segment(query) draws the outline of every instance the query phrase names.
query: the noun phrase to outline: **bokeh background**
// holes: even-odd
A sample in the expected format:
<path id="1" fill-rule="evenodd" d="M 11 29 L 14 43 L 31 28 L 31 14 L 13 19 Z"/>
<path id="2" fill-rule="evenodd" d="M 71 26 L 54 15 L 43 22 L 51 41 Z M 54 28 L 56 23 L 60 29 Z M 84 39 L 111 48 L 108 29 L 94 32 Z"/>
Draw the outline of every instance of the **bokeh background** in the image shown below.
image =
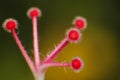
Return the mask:
<path id="1" fill-rule="evenodd" d="M 53 49 L 55 44 L 57 44 L 64 38 L 66 30 L 72 27 L 72 23 L 73 19 L 77 16 L 81 16 L 86 18 L 87 20 L 87 29 L 81 33 L 83 34 L 81 41 L 77 44 L 70 44 L 56 57 L 55 61 L 64 61 L 69 62 L 73 57 L 78 56 L 82 59 L 84 63 L 84 67 L 81 72 L 77 73 L 68 68 L 61 68 L 57 67 L 53 68 L 49 68 L 46 74 L 45 80 L 100 80 L 120 80 L 120 47 L 119 43 L 120 39 L 120 1 L 118 0 L 32 0 L 34 1 L 28 0 L 1 0 L 0 3 L 0 25 L 1 23 L 0 32 L 0 80 L 34 80 L 33 76 L 20 52 L 11 35 L 3 30 L 2 28 L 2 24 L 6 18 L 10 18 L 11 17 L 17 19 L 19 23 L 19 29 L 16 31 L 19 33 L 18 35 L 30 56 L 33 57 L 32 48 L 32 35 L 31 20 L 28 19 L 26 15 L 26 11 L 31 7 L 35 6 L 40 8 L 42 11 L 42 17 L 38 20 L 39 42 L 40 50 L 42 54 L 41 57 L 44 58 L 48 52 L 52 50 Z"/>

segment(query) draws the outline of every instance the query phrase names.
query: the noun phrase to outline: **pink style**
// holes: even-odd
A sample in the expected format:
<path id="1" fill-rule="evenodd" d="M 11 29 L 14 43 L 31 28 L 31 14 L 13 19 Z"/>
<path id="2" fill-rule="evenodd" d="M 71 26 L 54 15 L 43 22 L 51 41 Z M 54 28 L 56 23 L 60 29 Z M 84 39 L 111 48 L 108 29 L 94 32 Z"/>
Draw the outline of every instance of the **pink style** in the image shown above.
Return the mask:
<path id="1" fill-rule="evenodd" d="M 16 32 L 15 28 L 16 29 L 18 28 L 18 24 L 17 20 L 16 20 L 12 18 L 6 19 L 3 24 L 3 28 L 7 31 L 10 32 L 17 45 L 20 50 L 22 55 L 27 63 L 29 67 L 32 72 L 35 79 L 36 80 L 44 80 L 45 78 L 45 74 L 48 67 L 69 67 L 76 72 L 78 72 L 83 68 L 83 64 L 82 60 L 78 57 L 74 57 L 71 61 L 67 63 L 68 62 L 55 62 L 53 61 L 55 57 L 59 54 L 60 51 L 70 43 L 78 43 L 82 36 L 81 32 L 79 31 L 83 31 L 86 27 L 86 20 L 82 17 L 76 17 L 73 21 L 73 25 L 74 27 L 69 29 L 69 31 L 68 29 L 64 38 L 55 48 L 56 49 L 53 49 L 49 55 L 42 61 L 41 60 L 39 55 L 42 53 L 39 52 L 38 39 L 37 22 L 38 17 L 42 16 L 41 15 L 41 11 L 38 8 L 34 7 L 30 9 L 29 9 L 27 13 L 28 17 L 32 20 L 33 38 L 33 46 L 34 56 L 34 60 L 31 60 L 18 37 L 16 33 Z"/>

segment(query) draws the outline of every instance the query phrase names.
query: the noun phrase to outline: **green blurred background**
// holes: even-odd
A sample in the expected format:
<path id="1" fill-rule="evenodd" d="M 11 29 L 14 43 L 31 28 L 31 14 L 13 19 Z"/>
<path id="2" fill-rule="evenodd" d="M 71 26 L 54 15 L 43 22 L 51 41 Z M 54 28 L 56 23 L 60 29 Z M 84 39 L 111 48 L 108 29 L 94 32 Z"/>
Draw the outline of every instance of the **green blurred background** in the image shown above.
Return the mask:
<path id="1" fill-rule="evenodd" d="M 69 44 L 61 53 L 61 54 L 56 57 L 55 61 L 64 61 L 69 62 L 73 57 L 78 56 L 82 59 L 84 63 L 84 67 L 82 71 L 80 73 L 76 73 L 70 69 L 68 68 L 49 68 L 46 74 L 45 80 L 100 80 L 120 80 L 120 50 L 119 42 L 120 36 L 119 38 L 120 32 L 120 1 L 118 0 L 32 0 L 34 1 L 26 0 L 1 0 L 0 3 L 0 22 L 1 26 L 4 20 L 11 17 L 17 19 L 19 23 L 18 35 L 30 56 L 33 57 L 32 48 L 32 35 L 31 20 L 28 19 L 26 15 L 26 11 L 31 7 L 35 6 L 40 8 L 42 11 L 42 16 L 39 20 L 38 31 L 39 29 L 39 40 L 40 50 L 42 54 L 41 57 L 44 58 L 47 53 L 54 48 L 54 44 L 58 43 L 64 38 L 66 30 L 72 27 L 72 20 L 77 16 L 82 16 L 86 18 L 87 20 L 87 28 L 83 33 L 82 39 L 80 43 L 76 44 Z M 0 80 L 34 80 L 32 74 L 20 52 L 11 35 L 3 30 L 0 26 Z"/>

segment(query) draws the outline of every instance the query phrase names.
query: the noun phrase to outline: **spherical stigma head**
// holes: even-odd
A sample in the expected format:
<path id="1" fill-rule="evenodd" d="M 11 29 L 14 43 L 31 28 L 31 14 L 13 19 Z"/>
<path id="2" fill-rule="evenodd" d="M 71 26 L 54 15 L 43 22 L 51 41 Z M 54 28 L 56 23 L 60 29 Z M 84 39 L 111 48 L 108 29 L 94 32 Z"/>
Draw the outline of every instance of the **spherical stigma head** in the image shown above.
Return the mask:
<path id="1" fill-rule="evenodd" d="M 36 17 L 40 17 L 41 16 L 41 12 L 40 9 L 39 9 L 35 7 L 31 8 L 30 8 L 27 13 L 28 17 L 31 18 Z"/>
<path id="2" fill-rule="evenodd" d="M 80 58 L 76 57 L 74 58 L 73 58 L 71 62 L 71 66 L 74 71 L 78 72 L 82 69 L 83 65 L 82 59 L 81 61 Z"/>
<path id="3" fill-rule="evenodd" d="M 68 29 L 67 36 L 69 41 L 72 42 L 78 42 L 81 36 L 81 35 L 78 29 L 74 28 L 73 28 L 69 30 Z"/>
<path id="4" fill-rule="evenodd" d="M 73 21 L 73 25 L 77 28 L 81 30 L 84 30 L 86 27 L 86 19 L 82 17 L 76 17 Z"/>
<path id="5" fill-rule="evenodd" d="M 11 18 L 7 19 L 6 19 L 3 24 L 3 27 L 6 31 L 11 32 L 11 30 L 15 29 L 16 27 L 17 29 L 17 21 L 15 19 Z"/>

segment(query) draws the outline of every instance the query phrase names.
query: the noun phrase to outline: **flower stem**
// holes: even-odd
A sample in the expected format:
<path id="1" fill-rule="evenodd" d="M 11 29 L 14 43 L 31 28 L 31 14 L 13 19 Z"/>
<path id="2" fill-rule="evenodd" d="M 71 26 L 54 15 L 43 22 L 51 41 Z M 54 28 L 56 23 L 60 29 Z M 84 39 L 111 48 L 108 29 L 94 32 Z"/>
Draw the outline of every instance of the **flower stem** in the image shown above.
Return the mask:
<path id="1" fill-rule="evenodd" d="M 35 77 L 35 80 L 44 80 L 45 74 L 43 73 L 40 74 Z"/>
<path id="2" fill-rule="evenodd" d="M 34 77 L 35 77 L 35 80 L 44 80 L 46 71 L 46 68 L 40 67 L 39 66 L 38 71 Z"/>

